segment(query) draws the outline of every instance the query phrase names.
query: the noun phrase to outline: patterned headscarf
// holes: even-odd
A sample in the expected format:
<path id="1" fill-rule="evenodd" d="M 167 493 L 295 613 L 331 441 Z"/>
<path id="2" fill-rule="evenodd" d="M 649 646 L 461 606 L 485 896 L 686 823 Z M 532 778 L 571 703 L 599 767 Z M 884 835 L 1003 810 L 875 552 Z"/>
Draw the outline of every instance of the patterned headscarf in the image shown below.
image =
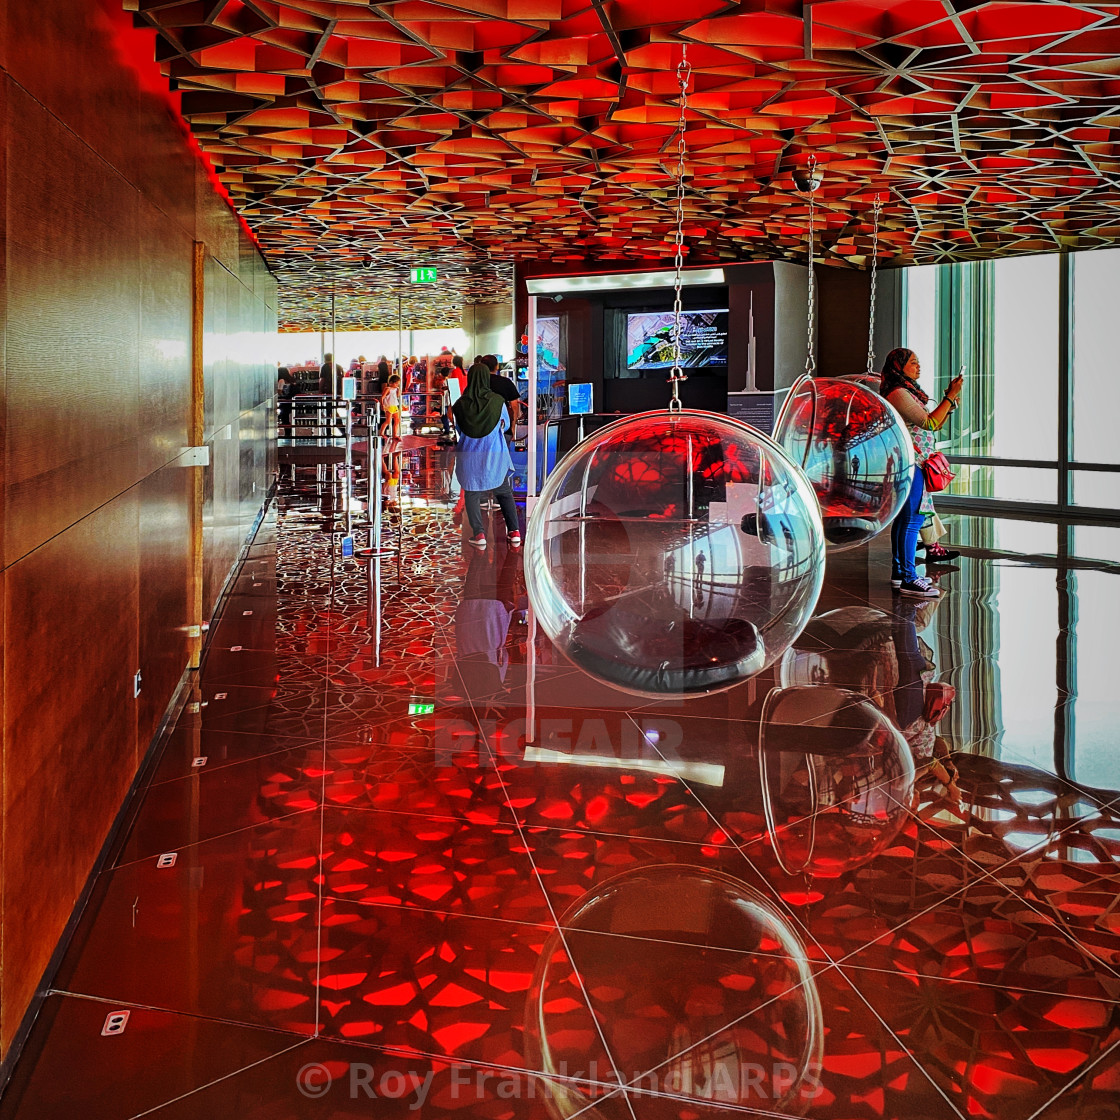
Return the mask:
<path id="1" fill-rule="evenodd" d="M 904 371 L 905 366 L 913 355 L 913 351 L 900 347 L 892 350 L 885 359 L 881 376 L 880 395 L 885 398 L 895 389 L 904 388 L 924 404 L 929 401 L 929 396 L 920 387 L 917 382 L 906 375 Z"/>

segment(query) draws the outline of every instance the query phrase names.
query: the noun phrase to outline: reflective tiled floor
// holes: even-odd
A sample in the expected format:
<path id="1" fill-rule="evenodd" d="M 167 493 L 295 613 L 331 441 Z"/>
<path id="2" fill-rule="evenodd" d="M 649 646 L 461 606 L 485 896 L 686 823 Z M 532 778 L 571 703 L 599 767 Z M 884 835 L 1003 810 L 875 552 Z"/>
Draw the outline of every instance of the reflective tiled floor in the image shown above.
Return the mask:
<path id="1" fill-rule="evenodd" d="M 388 540 L 403 546 L 378 566 L 339 555 L 346 512 L 362 515 L 337 482 L 285 481 L 215 626 L 193 698 L 166 742 L 89 906 L 0 1106 L 0 1116 L 33 1118 L 576 1117 L 629 1120 L 794 1114 L 830 1120 L 1098 1119 L 1120 1114 L 1120 690 L 1115 686 L 1113 636 L 1120 631 L 1120 577 L 1097 551 L 1076 561 L 1078 527 L 955 518 L 951 530 L 966 555 L 941 577 L 943 600 L 921 605 L 891 597 L 885 541 L 832 559 L 816 617 L 780 664 L 732 691 L 691 700 L 634 700 L 573 670 L 527 617 L 521 559 L 494 524 L 486 552 L 471 551 L 453 517 L 445 459 L 428 450 L 407 453 L 403 509 L 387 509 Z M 123 1034 L 102 1035 L 109 1013 L 131 1011 Z"/>

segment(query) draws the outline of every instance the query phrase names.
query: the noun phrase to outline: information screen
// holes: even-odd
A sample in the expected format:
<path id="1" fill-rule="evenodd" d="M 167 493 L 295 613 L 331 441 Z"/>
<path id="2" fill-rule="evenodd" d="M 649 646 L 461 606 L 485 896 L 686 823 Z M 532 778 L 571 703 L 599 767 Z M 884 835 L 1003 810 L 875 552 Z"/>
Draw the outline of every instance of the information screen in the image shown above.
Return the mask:
<path id="1" fill-rule="evenodd" d="M 567 384 L 568 402 L 568 411 L 570 415 L 592 414 L 593 410 L 593 385 L 589 383 L 569 383 Z"/>
<path id="2" fill-rule="evenodd" d="M 728 362 L 728 342 L 729 318 L 727 309 L 683 311 L 681 315 L 681 366 L 685 369 L 704 369 L 726 367 Z M 674 315 L 672 311 L 628 314 L 626 334 L 627 369 L 631 371 L 671 369 L 674 357 Z"/>
<path id="3" fill-rule="evenodd" d="M 555 373 L 563 368 L 560 358 L 560 317 L 551 317 L 537 319 L 537 350 L 538 370 L 542 372 Z"/>

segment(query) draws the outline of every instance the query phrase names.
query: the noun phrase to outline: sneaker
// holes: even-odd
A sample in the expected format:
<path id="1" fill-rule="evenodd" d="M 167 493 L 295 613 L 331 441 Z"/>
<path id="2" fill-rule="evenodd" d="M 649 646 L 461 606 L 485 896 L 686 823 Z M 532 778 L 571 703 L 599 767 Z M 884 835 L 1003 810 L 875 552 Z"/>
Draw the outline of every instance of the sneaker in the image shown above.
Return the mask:
<path id="1" fill-rule="evenodd" d="M 891 587 L 896 590 L 900 588 L 902 584 L 903 580 L 900 576 L 892 576 L 890 580 Z"/>
<path id="2" fill-rule="evenodd" d="M 484 550 L 487 546 L 487 542 L 485 534 L 482 532 L 481 532 L 469 538 L 469 544 L 480 550 Z"/>
<path id="3" fill-rule="evenodd" d="M 918 577 L 912 581 L 902 581 L 899 588 L 900 595 L 916 598 L 939 598 L 940 590 L 926 577 Z"/>
<path id="4" fill-rule="evenodd" d="M 925 563 L 940 564 L 947 563 L 959 558 L 961 554 L 958 550 L 948 549 L 938 543 L 925 546 Z"/>
<path id="5" fill-rule="evenodd" d="M 508 532 L 508 543 L 510 547 L 516 548 L 521 546 L 522 542 L 522 538 L 519 531 Z"/>

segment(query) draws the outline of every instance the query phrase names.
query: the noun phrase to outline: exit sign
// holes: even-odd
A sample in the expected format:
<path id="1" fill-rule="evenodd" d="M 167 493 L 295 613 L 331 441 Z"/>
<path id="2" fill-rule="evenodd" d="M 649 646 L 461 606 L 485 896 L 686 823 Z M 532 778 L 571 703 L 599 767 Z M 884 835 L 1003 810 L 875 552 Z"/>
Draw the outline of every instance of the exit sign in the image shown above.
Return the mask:
<path id="1" fill-rule="evenodd" d="M 437 280 L 437 269 L 433 267 L 420 267 L 411 270 L 411 281 L 414 283 L 435 283 Z"/>

